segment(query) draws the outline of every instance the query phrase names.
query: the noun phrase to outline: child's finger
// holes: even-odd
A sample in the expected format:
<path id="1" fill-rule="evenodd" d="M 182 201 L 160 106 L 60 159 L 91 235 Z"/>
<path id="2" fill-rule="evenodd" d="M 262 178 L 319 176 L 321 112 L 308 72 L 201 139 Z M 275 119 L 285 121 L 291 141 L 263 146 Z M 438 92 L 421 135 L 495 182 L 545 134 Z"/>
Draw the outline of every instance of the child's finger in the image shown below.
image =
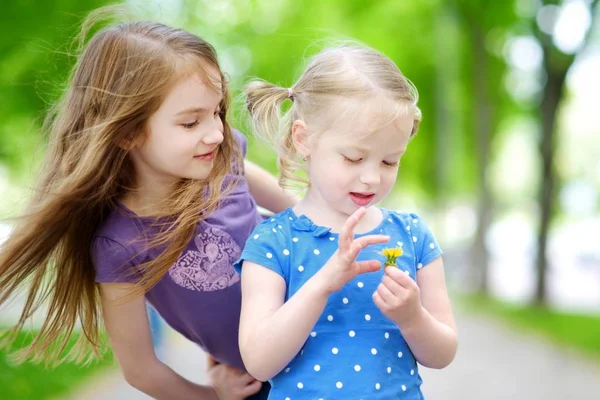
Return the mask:
<path id="1" fill-rule="evenodd" d="M 365 207 L 361 207 L 353 213 L 345 222 L 340 233 L 340 239 L 339 237 L 340 245 L 341 249 L 343 245 L 350 244 L 354 236 L 354 230 L 361 218 L 365 215 L 366 211 Z"/>
<path id="2" fill-rule="evenodd" d="M 257 393 L 261 388 L 262 384 L 262 382 L 257 380 L 253 380 L 255 381 L 251 383 L 246 386 L 240 391 L 240 395 L 244 397 L 245 398 Z"/>
<path id="3" fill-rule="evenodd" d="M 244 373 L 241 377 L 241 381 L 246 385 L 248 385 L 252 383 L 257 380 L 254 377 L 247 373 Z"/>
<path id="4" fill-rule="evenodd" d="M 361 218 L 365 215 L 366 211 L 366 208 L 364 207 L 359 207 L 348 219 L 353 221 L 353 225 L 355 226 Z"/>
<path id="5" fill-rule="evenodd" d="M 362 249 L 366 247 L 374 244 L 385 243 L 389 241 L 389 236 L 379 235 L 370 235 L 355 239 L 351 244 L 349 248 L 344 252 L 347 260 L 354 261 Z"/>
<path id="6" fill-rule="evenodd" d="M 378 308 L 382 310 L 386 308 L 387 307 L 386 304 L 381 297 L 377 291 L 375 291 L 372 297 L 374 302 L 378 307 Z"/>
<path id="7" fill-rule="evenodd" d="M 355 260 L 362 249 L 366 247 L 374 244 L 385 243 L 389 241 L 389 236 L 379 235 L 371 235 L 363 237 L 357 239 L 352 242 L 350 247 L 345 251 L 339 250 L 342 254 L 342 258 L 344 261 L 349 263 L 355 261 Z"/>
<path id="8" fill-rule="evenodd" d="M 403 295 L 406 288 L 405 288 L 388 275 L 384 274 L 381 284 L 382 285 L 388 289 L 394 296 L 399 297 Z"/>
<path id="9" fill-rule="evenodd" d="M 385 274 L 389 277 L 395 282 L 401 286 L 406 289 L 414 289 L 417 285 L 415 281 L 407 274 L 403 271 L 398 268 L 394 267 L 385 267 Z"/>
<path id="10" fill-rule="evenodd" d="M 361 261 L 356 263 L 359 269 L 358 274 L 360 274 L 378 271 L 381 267 L 381 263 L 379 261 L 375 260 L 369 260 L 367 261 Z"/>
<path id="11" fill-rule="evenodd" d="M 399 297 L 396 293 L 392 292 L 385 284 L 381 283 L 382 284 L 379 284 L 376 291 L 384 302 L 388 304 L 394 304 L 395 300 Z"/>
<path id="12" fill-rule="evenodd" d="M 358 238 L 354 240 L 353 245 L 357 245 L 356 246 L 358 250 L 356 254 L 357 255 L 359 251 L 371 245 L 385 243 L 389 242 L 390 237 L 386 235 L 368 235 L 370 236 L 365 236 Z"/>

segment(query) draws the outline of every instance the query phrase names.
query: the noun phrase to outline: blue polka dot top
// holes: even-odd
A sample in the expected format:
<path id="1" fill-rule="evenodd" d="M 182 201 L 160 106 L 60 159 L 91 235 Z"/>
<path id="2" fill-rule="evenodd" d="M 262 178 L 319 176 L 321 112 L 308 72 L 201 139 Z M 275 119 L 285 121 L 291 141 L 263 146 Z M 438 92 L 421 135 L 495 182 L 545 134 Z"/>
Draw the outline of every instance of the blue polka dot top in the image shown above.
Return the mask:
<path id="1" fill-rule="evenodd" d="M 423 399 L 417 363 L 398 327 L 381 313 L 371 298 L 384 275 L 382 270 L 360 275 L 329 297 L 326 307 L 300 351 L 281 372 L 270 380 L 272 388 L 268 399 L 282 400 L 319 399 L 329 400 L 336 399 Z M 250 236 L 240 258 L 234 265 L 239 273 L 243 260 L 251 261 L 270 269 L 282 276 L 287 285 L 286 302 L 310 278 L 321 268 L 337 249 L 338 234 L 325 227 L 318 226 L 305 216 L 297 217 L 291 208 L 258 225 Z M 384 257 L 378 254 L 386 247 L 402 247 L 404 253 L 397 260 L 398 267 L 417 280 L 417 272 L 443 253 L 423 220 L 416 215 L 382 209 L 383 221 L 373 230 L 356 236 L 382 234 L 391 236 L 388 243 L 370 246 L 359 253 L 357 260 L 380 259 L 383 263 Z"/>

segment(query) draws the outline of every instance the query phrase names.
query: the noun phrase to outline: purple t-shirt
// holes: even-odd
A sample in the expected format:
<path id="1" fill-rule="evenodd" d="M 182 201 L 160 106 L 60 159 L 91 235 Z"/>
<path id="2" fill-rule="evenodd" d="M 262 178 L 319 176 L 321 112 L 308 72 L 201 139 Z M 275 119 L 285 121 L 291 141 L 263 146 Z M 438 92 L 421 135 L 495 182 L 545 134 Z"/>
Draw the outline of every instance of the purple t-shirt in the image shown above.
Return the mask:
<path id="1" fill-rule="evenodd" d="M 238 180 L 236 187 L 222 202 L 222 206 L 197 225 L 194 237 L 175 264 L 169 269 L 167 274 L 146 294 L 146 299 L 161 315 L 170 326 L 190 340 L 198 344 L 220 362 L 244 369 L 238 346 L 238 331 L 241 302 L 240 277 L 231 266 L 239 257 L 248 237 L 256 225 L 262 220 L 242 172 L 227 178 Z M 96 281 L 100 283 L 130 282 L 136 279 L 137 266 L 158 257 L 159 251 L 145 249 L 144 242 L 159 228 L 151 228 L 154 218 L 138 216 L 121 204 L 110 215 L 96 233 L 92 246 L 92 257 L 96 271 Z M 246 140 L 239 132 L 233 131 L 236 137 L 246 155 Z"/>

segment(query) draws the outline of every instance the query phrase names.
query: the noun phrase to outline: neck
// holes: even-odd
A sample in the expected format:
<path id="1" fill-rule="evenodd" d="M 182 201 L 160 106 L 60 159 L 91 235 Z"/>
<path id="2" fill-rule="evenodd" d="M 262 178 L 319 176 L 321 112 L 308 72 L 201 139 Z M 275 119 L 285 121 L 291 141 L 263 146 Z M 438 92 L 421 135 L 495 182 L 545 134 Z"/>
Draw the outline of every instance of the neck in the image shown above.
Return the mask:
<path id="1" fill-rule="evenodd" d="M 128 208 L 139 216 L 153 216 L 161 214 L 161 208 L 160 203 L 169 197 L 173 191 L 174 182 L 170 181 L 169 182 L 157 180 L 154 180 L 152 183 L 141 180 L 135 184 L 135 188 L 127 193 L 121 201 Z"/>

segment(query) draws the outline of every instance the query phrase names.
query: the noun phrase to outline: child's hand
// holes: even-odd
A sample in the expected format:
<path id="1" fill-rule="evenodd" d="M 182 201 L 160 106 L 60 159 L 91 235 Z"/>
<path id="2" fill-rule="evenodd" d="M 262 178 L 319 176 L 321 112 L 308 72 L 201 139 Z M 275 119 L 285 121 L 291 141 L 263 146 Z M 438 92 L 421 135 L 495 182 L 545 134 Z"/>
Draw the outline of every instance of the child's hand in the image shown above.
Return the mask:
<path id="1" fill-rule="evenodd" d="M 339 246 L 337 250 L 320 271 L 329 292 L 332 293 L 338 291 L 349 281 L 359 274 L 376 271 L 381 268 L 381 263 L 376 260 L 361 261 L 357 263 L 356 258 L 361 250 L 370 245 L 381 243 L 385 243 L 389 241 L 389 236 L 379 235 L 370 235 L 354 239 L 354 230 L 360 219 L 364 216 L 366 211 L 363 206 L 349 217 L 343 227 L 339 237 Z"/>
<path id="2" fill-rule="evenodd" d="M 398 268 L 387 266 L 382 281 L 373 295 L 373 299 L 375 303 L 385 316 L 397 324 L 401 330 L 411 326 L 412 323 L 417 320 L 423 310 L 420 299 L 420 291 L 415 281 L 407 274 Z"/>
<path id="3" fill-rule="evenodd" d="M 219 400 L 242 400 L 256 393 L 260 390 L 262 383 L 243 371 L 233 367 L 223 364 L 216 364 L 208 370 L 209 376 L 209 380 Z"/>

